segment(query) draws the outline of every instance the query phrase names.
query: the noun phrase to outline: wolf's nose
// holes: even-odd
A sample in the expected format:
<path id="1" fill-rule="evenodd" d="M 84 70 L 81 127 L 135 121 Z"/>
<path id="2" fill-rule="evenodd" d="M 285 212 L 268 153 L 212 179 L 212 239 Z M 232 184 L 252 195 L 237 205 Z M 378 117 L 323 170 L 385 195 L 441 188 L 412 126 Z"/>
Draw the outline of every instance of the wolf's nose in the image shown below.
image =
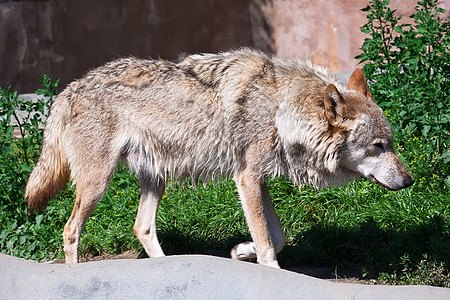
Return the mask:
<path id="1" fill-rule="evenodd" d="M 414 182 L 414 178 L 412 176 L 408 175 L 404 180 L 403 183 L 404 187 L 402 188 L 407 188 L 411 186 Z"/>

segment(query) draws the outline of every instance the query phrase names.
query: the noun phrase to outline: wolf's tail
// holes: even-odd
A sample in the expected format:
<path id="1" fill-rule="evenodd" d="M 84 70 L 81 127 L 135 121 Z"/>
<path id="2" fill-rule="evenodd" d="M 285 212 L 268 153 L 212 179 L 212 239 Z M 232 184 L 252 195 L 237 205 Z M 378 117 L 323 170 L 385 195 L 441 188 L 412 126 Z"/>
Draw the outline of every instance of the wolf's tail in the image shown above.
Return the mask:
<path id="1" fill-rule="evenodd" d="M 40 157 L 28 180 L 25 190 L 25 194 L 30 212 L 37 210 L 41 211 L 45 208 L 52 197 L 64 188 L 69 179 L 70 170 L 67 158 L 62 141 L 62 134 L 65 128 L 65 122 L 69 104 L 67 96 L 70 96 L 70 91 L 67 87 L 55 100 L 51 108 L 50 114 L 47 120 L 45 128 Z"/>

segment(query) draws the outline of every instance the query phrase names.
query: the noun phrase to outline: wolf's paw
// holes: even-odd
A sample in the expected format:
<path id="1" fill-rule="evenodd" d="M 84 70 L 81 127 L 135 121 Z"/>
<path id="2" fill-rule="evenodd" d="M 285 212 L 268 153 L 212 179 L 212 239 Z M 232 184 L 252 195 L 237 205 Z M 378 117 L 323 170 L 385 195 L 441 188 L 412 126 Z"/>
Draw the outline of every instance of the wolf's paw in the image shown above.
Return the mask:
<path id="1" fill-rule="evenodd" d="M 276 260 L 274 261 L 262 262 L 258 261 L 259 264 L 275 268 L 280 269 L 280 267 L 277 261 Z"/>
<path id="2" fill-rule="evenodd" d="M 231 257 L 232 259 L 243 260 L 251 258 L 256 258 L 256 246 L 254 242 L 245 242 L 237 245 L 231 250 Z"/>

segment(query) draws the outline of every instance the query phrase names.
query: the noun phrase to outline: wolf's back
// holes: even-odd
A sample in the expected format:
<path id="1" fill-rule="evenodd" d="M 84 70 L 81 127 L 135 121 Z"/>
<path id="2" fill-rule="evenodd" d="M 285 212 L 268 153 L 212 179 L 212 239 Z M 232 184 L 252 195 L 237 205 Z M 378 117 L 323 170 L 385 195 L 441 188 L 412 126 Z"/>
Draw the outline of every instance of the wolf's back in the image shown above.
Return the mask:
<path id="1" fill-rule="evenodd" d="M 28 180 L 25 190 L 25 198 L 31 211 L 44 209 L 47 205 L 49 200 L 57 193 L 64 188 L 69 178 L 69 168 L 61 137 L 65 127 L 65 118 L 69 105 L 68 99 L 71 93 L 70 89 L 66 88 L 56 99 L 51 108 L 50 114 L 47 120 L 45 128 L 40 157 Z"/>

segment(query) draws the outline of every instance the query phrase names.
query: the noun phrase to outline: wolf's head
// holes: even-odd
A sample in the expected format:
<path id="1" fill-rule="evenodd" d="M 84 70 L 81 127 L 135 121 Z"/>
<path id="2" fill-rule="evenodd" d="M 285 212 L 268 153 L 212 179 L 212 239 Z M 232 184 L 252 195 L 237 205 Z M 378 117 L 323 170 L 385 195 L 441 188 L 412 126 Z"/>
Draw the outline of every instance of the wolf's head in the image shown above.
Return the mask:
<path id="1" fill-rule="evenodd" d="M 329 123 L 331 130 L 343 132 L 344 141 L 339 150 L 340 166 L 367 178 L 372 181 L 390 190 L 397 190 L 411 186 L 414 180 L 393 150 L 393 138 L 391 130 L 382 110 L 374 103 L 362 70 L 356 70 L 349 79 L 348 90 L 341 94 L 333 84 L 328 85 L 324 96 L 325 116 Z"/>

